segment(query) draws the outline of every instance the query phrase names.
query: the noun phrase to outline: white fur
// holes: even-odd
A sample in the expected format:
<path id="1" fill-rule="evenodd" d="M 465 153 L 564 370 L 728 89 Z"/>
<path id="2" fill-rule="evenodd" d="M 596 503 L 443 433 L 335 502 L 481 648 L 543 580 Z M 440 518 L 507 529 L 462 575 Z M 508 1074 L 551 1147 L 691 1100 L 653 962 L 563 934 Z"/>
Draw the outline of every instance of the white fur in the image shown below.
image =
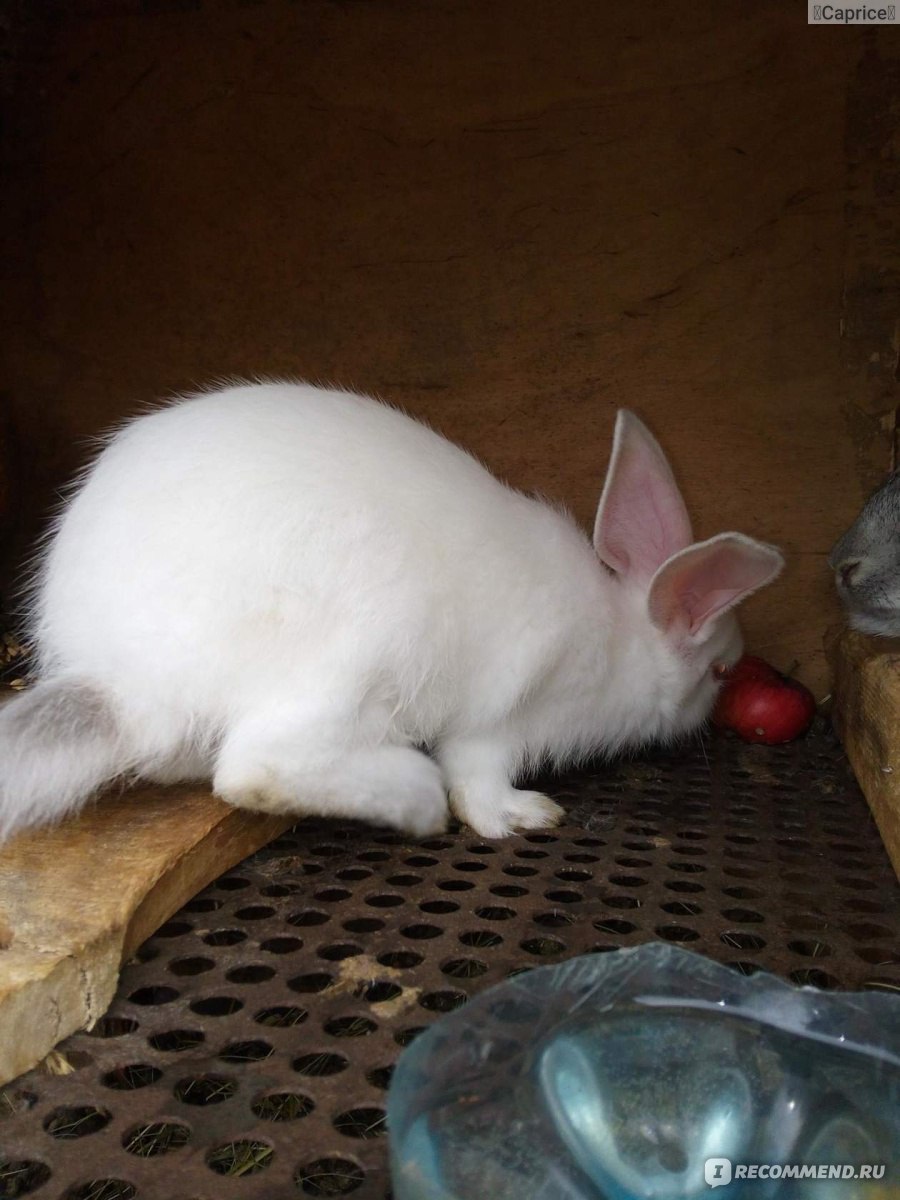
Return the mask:
<path id="1" fill-rule="evenodd" d="M 556 763 L 691 731 L 707 717 L 717 688 L 709 666 L 740 654 L 738 627 L 725 610 L 778 573 L 778 552 L 730 534 L 730 554 L 759 560 L 711 615 L 680 619 L 683 595 L 696 588 L 673 559 L 690 535 L 686 513 L 662 453 L 637 418 L 622 412 L 617 423 L 614 462 L 598 518 L 595 548 L 567 514 L 503 486 L 467 453 L 396 410 L 364 397 L 297 384 L 229 386 L 139 417 L 113 435 L 67 506 L 49 542 L 34 591 L 32 622 L 42 684 L 0 709 L 0 835 L 59 817 L 117 774 L 128 773 L 163 782 L 211 778 L 215 792 L 234 805 L 266 811 L 357 817 L 423 835 L 444 828 L 449 807 L 484 837 L 556 823 L 562 813 L 549 799 L 511 787 L 525 768 L 546 760 Z M 716 539 L 688 552 L 715 571 Z"/>

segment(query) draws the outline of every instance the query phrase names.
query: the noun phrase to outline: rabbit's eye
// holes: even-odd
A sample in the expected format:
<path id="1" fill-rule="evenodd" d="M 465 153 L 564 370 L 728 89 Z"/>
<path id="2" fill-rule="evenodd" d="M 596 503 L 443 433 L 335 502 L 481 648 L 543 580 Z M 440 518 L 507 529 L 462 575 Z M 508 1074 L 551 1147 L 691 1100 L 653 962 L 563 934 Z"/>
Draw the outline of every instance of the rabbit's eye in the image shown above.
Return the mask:
<path id="1" fill-rule="evenodd" d="M 731 669 L 727 664 L 721 663 L 716 663 L 712 665 L 711 671 L 715 679 L 720 680 L 724 680 L 729 676 Z"/>

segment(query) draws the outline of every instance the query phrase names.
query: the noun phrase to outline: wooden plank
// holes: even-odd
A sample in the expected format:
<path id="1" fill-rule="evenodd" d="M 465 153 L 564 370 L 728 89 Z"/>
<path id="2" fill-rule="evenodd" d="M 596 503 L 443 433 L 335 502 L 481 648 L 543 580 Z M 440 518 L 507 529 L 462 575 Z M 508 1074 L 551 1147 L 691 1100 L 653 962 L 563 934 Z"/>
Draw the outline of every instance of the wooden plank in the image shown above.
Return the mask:
<path id="1" fill-rule="evenodd" d="M 82 1028 L 89 1028 L 106 1012 L 116 990 L 121 963 L 166 919 L 213 879 L 289 827 L 291 820 L 238 812 L 201 789 L 143 788 L 105 799 L 60 827 L 21 836 L 0 851 L 0 1086 L 40 1062 L 61 1039 Z"/>
<path id="2" fill-rule="evenodd" d="M 453 4 L 335 4 L 328 0 L 142 5 L 96 0 L 80 10 L 67 5 L 51 48 L 24 61 L 12 119 L 0 238 L 7 240 L 9 349 L 3 382 L 23 448 L 23 518 L 6 562 L 22 554 L 63 480 L 83 463 L 84 439 L 158 395 L 221 376 L 292 375 L 376 390 L 464 443 L 513 484 L 561 499 L 591 527 L 617 406 L 633 405 L 660 435 L 684 488 L 699 537 L 734 528 L 785 545 L 789 569 L 742 610 L 749 646 L 823 693 L 828 690 L 820 632 L 839 615 L 824 557 L 886 462 L 880 426 L 858 411 L 839 345 L 845 263 L 847 97 L 863 47 L 863 31 L 810 29 L 794 5 L 696 0 L 683 20 L 666 0 L 630 5 L 581 0 L 458 0 Z M 856 296 L 881 260 L 866 245 L 851 263 Z M 859 151 L 889 165 L 889 148 L 876 139 Z M 857 105 L 875 139 L 870 92 Z"/>
<path id="3" fill-rule="evenodd" d="M 874 816 L 896 872 L 900 879 L 900 638 L 886 639 L 869 637 L 838 626 L 829 630 L 826 636 L 826 651 L 834 673 L 833 721 Z"/>

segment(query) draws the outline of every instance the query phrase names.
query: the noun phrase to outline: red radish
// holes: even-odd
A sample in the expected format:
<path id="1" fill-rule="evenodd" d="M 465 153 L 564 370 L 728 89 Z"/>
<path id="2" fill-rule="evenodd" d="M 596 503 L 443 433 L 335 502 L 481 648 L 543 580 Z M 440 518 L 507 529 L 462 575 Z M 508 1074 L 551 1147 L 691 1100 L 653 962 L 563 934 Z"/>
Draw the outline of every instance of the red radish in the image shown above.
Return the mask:
<path id="1" fill-rule="evenodd" d="M 713 721 L 718 727 L 733 731 L 746 742 L 776 744 L 791 741 L 805 733 L 812 721 L 816 707 L 812 693 L 800 683 L 782 675 L 763 660 L 752 656 L 745 656 L 732 669 L 721 689 L 713 715 Z"/>
<path id="2" fill-rule="evenodd" d="M 758 679 L 777 680 L 783 677 L 771 665 L 761 658 L 751 655 L 744 655 L 735 665 L 727 670 L 723 677 L 731 683 L 739 680 Z"/>

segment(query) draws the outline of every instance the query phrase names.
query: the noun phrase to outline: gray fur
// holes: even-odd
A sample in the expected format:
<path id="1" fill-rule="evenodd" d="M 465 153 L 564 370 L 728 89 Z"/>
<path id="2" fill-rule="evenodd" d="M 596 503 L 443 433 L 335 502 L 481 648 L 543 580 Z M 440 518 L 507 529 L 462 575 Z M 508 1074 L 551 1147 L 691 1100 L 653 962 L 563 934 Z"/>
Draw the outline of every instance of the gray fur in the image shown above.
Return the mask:
<path id="1" fill-rule="evenodd" d="M 848 613 L 850 625 L 861 632 L 883 636 L 900 636 L 900 470 L 896 470 L 868 500 L 854 523 L 833 548 L 828 561 L 835 574 L 837 591 Z"/>
<path id="2" fill-rule="evenodd" d="M 87 683 L 62 678 L 41 683 L 0 706 L 0 760 L 4 764 L 0 791 L 0 840 L 22 826 L 58 819 L 77 807 L 104 782 L 128 768 L 122 753 L 115 717 L 107 701 Z M 27 812 L 23 811 L 22 802 L 27 799 Z"/>

